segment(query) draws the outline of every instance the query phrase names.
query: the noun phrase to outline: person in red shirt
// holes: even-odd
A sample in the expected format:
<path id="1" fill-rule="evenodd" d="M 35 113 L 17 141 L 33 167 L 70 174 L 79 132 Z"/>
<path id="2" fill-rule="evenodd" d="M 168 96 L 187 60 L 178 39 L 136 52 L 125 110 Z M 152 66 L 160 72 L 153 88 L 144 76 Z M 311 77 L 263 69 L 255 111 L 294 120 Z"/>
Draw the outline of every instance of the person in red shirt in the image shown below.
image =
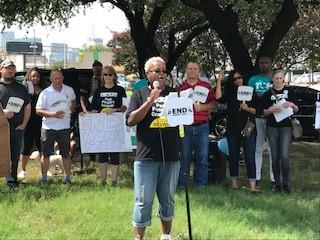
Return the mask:
<path id="1" fill-rule="evenodd" d="M 186 183 L 186 176 L 189 176 L 190 164 L 193 152 L 195 156 L 195 185 L 199 187 L 205 187 L 208 182 L 208 163 L 209 133 L 209 124 L 208 119 L 209 115 L 209 111 L 213 109 L 215 105 L 215 98 L 213 90 L 210 83 L 200 80 L 199 77 L 200 73 L 199 64 L 193 60 L 189 60 L 186 66 L 186 72 L 187 78 L 180 87 L 180 91 L 186 90 L 190 88 L 194 90 L 196 86 L 202 86 L 210 90 L 209 91 L 205 103 L 196 102 L 193 104 L 194 112 L 194 124 L 185 127 L 185 135 L 182 141 L 181 157 L 181 164 L 179 178 L 178 187 L 185 187 Z"/>

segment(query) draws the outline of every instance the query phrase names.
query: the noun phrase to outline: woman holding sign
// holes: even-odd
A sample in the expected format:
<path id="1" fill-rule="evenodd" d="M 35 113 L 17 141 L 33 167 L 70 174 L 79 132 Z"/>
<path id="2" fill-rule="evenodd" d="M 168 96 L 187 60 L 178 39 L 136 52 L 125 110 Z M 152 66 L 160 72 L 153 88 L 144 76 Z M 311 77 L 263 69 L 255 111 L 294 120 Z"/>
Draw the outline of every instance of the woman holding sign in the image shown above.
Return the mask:
<path id="1" fill-rule="evenodd" d="M 297 97 L 293 91 L 285 87 L 284 81 L 285 77 L 283 70 L 279 70 L 274 72 L 272 77 L 273 87 L 263 94 L 262 102 L 265 116 L 267 116 L 267 137 L 270 143 L 272 159 L 272 168 L 274 173 L 276 185 L 276 191 L 281 192 L 282 190 L 286 193 L 291 193 L 288 185 L 289 181 L 289 150 L 291 143 L 292 135 L 291 120 L 291 116 L 299 111 L 297 104 Z M 280 178 L 280 163 L 281 161 L 282 185 Z"/>
<path id="2" fill-rule="evenodd" d="M 250 95 L 250 91 L 246 92 L 242 91 L 239 92 L 239 87 L 244 85 L 244 79 L 238 71 L 231 71 L 228 77 L 224 93 L 222 94 L 221 82 L 224 76 L 223 71 L 221 71 L 217 80 L 216 87 L 216 98 L 218 102 L 223 102 L 228 104 L 228 107 L 227 138 L 229 150 L 230 162 L 229 166 L 232 185 L 232 188 L 238 189 L 239 187 L 238 163 L 240 159 L 240 149 L 241 143 L 243 140 L 244 154 L 247 170 L 247 175 L 249 180 L 250 192 L 256 192 L 255 148 L 256 142 L 256 133 L 255 129 L 249 136 L 243 136 L 242 132 L 248 120 L 249 121 L 254 122 L 256 113 L 255 104 L 255 98 L 253 97 L 251 91 L 251 101 L 239 101 L 240 96 L 243 95 L 247 97 Z"/>
<path id="3" fill-rule="evenodd" d="M 27 126 L 24 131 L 22 146 L 20 158 L 21 160 L 21 171 L 18 175 L 18 179 L 22 179 L 26 178 L 26 167 L 28 163 L 32 150 L 34 143 L 36 144 L 37 150 L 41 152 L 41 143 L 40 139 L 41 135 L 41 130 L 42 118 L 36 114 L 36 105 L 40 92 L 46 87 L 44 82 L 41 78 L 40 73 L 38 68 L 34 67 L 29 70 L 26 75 L 26 80 L 24 83 L 28 90 L 29 95 L 31 99 L 31 116 Z"/>
<path id="4" fill-rule="evenodd" d="M 115 70 L 112 66 L 104 66 L 102 73 L 102 77 L 104 85 L 97 89 L 93 96 L 92 103 L 92 107 L 95 111 L 108 114 L 111 114 L 115 112 L 125 112 L 126 108 L 122 102 L 122 98 L 127 96 L 124 88 L 117 85 L 117 76 Z M 107 172 L 107 163 L 110 163 L 111 167 L 112 177 L 112 186 L 116 186 L 119 173 L 120 156 L 118 152 L 111 153 L 99 153 L 99 166 L 101 181 L 104 186 L 106 184 Z"/>

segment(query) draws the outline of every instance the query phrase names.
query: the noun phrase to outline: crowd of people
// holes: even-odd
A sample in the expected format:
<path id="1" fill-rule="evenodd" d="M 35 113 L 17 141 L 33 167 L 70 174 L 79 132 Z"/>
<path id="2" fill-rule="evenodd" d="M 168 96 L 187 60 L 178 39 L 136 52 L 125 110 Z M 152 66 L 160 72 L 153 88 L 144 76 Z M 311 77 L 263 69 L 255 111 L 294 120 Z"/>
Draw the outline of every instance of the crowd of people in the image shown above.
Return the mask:
<path id="1" fill-rule="evenodd" d="M 296 97 L 284 84 L 284 73 L 280 71 L 272 71 L 272 58 L 264 56 L 259 59 L 260 73 L 248 79 L 238 70 L 234 70 L 229 73 L 223 92 L 222 86 L 223 72 L 219 73 L 214 90 L 208 82 L 200 80 L 200 68 L 197 61 L 189 60 L 186 64 L 186 79 L 179 87 L 179 92 L 200 86 L 206 89 L 207 93 L 205 102 L 193 102 L 194 123 L 184 127 L 185 137 L 179 138 L 179 127 L 161 128 L 151 128 L 150 124 L 160 116 L 161 100 L 178 89 L 168 86 L 166 64 L 161 57 L 152 57 L 146 61 L 144 70 L 149 85 L 134 91 L 127 110 L 121 99 L 127 95 L 125 89 L 117 84 L 117 75 L 115 69 L 109 65 L 104 67 L 98 60 L 93 63 L 93 76 L 90 82 L 80 90 L 80 103 L 82 114 L 126 112 L 126 125 L 131 126 L 137 125 L 137 147 L 134 165 L 134 202 L 132 223 L 135 229 L 135 239 L 143 239 L 146 227 L 151 224 L 151 214 L 154 197 L 158 198 L 158 216 L 161 222 L 162 230 L 161 239 L 171 239 L 170 235 L 175 204 L 174 197 L 177 187 L 185 188 L 188 183 L 190 174 L 190 164 L 194 155 L 195 163 L 194 186 L 204 188 L 208 185 L 209 115 L 219 101 L 228 104 L 227 142 L 229 150 L 229 163 L 231 188 L 240 189 L 239 173 L 240 147 L 243 146 L 250 192 L 258 192 L 261 178 L 262 154 L 265 148 L 269 149 L 270 177 L 271 185 L 276 191 L 289 193 L 289 150 L 291 142 L 291 127 L 290 116 L 277 122 L 274 115 L 290 107 L 295 114 L 299 109 Z M 70 143 L 71 122 L 70 118 L 76 107 L 76 95 L 73 89 L 63 83 L 63 73 L 59 70 L 52 70 L 50 74 L 51 85 L 47 86 L 43 82 L 38 68 L 29 69 L 23 86 L 15 81 L 15 64 L 6 58 L 0 65 L 1 76 L 0 85 L 0 102 L 10 127 L 11 162 L 10 175 L 5 178 L 9 185 L 17 186 L 19 182 L 17 173 L 19 158 L 21 159 L 21 170 L 20 177 L 26 178 L 26 167 L 34 146 L 39 151 L 41 171 L 40 183 L 48 182 L 48 172 L 51 156 L 57 147 L 61 156 L 64 174 L 63 183 L 71 184 L 71 156 L 75 145 Z M 98 159 L 101 184 L 105 185 L 107 181 L 107 169 L 110 164 L 112 185 L 117 186 L 120 164 L 119 153 L 99 153 L 89 155 L 92 160 Z M 237 96 L 238 87 L 247 85 L 253 87 L 254 93 L 251 101 L 238 101 Z M 255 123 L 255 128 L 249 136 L 243 136 L 243 129 L 248 121 Z M 7 107 L 10 100 L 16 107 L 11 109 Z"/>

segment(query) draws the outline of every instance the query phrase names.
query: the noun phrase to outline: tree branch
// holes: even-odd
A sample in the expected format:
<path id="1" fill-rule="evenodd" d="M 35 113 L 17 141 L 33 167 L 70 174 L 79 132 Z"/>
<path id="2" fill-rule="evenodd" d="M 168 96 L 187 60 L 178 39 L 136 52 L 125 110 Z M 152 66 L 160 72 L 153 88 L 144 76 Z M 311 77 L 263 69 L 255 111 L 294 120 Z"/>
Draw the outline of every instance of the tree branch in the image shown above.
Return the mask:
<path id="1" fill-rule="evenodd" d="M 156 5 L 153 10 L 152 14 L 148 22 L 147 26 L 147 30 L 154 39 L 155 33 L 159 25 L 161 17 L 163 13 L 167 8 L 171 0 L 165 0 L 161 6 Z"/>
<path id="2" fill-rule="evenodd" d="M 298 20 L 299 16 L 297 9 L 297 7 L 292 0 L 284 0 L 280 11 L 273 22 L 271 27 L 266 33 L 262 44 L 259 50 L 257 56 L 257 60 L 262 56 L 268 56 L 273 58 L 275 55 L 279 47 L 279 45 L 282 40 L 296 21 Z M 256 68 L 257 66 L 257 61 L 256 62 Z"/>
<path id="3" fill-rule="evenodd" d="M 171 71 L 173 68 L 179 57 L 186 49 L 189 45 L 192 40 L 202 32 L 206 30 L 210 27 L 210 23 L 208 22 L 207 22 L 202 25 L 194 28 L 193 28 L 190 34 L 185 37 L 186 38 L 182 40 L 174 50 L 170 49 L 172 50 L 169 49 L 169 53 L 168 57 L 167 66 L 168 71 Z"/>

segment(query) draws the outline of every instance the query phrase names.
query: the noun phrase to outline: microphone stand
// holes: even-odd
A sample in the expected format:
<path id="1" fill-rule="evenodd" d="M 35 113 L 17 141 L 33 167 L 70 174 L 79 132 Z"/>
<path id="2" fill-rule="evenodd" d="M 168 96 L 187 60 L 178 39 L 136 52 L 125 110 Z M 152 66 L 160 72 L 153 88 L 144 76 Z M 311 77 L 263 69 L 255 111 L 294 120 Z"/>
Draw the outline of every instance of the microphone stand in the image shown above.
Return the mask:
<path id="1" fill-rule="evenodd" d="M 185 192 L 186 206 L 187 214 L 188 228 L 189 240 L 192 240 L 192 226 L 191 221 L 190 208 L 189 195 L 188 186 L 189 176 L 187 176 L 187 172 L 190 172 L 188 171 L 187 170 L 187 165 L 185 161 L 181 164 L 184 164 L 184 167 L 185 171 L 183 172 L 183 176 L 185 179 Z M 182 140 L 183 140 L 184 136 L 184 127 L 183 125 L 179 125 L 179 134 Z M 177 89 L 178 97 L 180 97 L 180 88 Z"/>

